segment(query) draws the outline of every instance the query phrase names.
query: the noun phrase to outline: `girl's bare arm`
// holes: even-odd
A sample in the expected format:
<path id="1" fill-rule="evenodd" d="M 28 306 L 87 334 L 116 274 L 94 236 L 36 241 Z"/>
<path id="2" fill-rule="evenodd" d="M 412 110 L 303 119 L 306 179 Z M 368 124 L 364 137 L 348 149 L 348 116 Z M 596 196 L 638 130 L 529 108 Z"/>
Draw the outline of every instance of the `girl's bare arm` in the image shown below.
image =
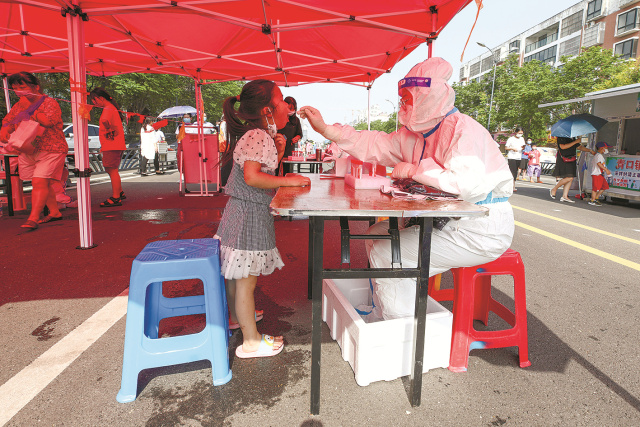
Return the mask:
<path id="1" fill-rule="evenodd" d="M 305 186 L 310 184 L 309 178 L 303 176 L 297 175 L 285 177 L 275 176 L 262 172 L 260 163 L 253 161 L 244 161 L 244 179 L 247 184 L 253 187 L 264 189 L 273 189 L 285 186 Z"/>

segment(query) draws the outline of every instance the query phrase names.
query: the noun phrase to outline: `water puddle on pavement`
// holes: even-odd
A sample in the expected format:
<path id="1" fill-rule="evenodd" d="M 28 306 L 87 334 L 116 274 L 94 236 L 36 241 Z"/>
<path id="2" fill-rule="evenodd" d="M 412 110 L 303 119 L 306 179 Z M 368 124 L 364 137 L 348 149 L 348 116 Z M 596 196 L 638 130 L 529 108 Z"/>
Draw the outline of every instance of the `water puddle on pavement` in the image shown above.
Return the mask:
<path id="1" fill-rule="evenodd" d="M 157 224 L 165 224 L 179 222 L 188 222 L 192 223 L 220 221 L 222 214 L 222 209 L 151 209 L 149 210 L 131 210 L 112 212 L 94 212 L 94 219 L 133 221 L 146 221 Z"/>

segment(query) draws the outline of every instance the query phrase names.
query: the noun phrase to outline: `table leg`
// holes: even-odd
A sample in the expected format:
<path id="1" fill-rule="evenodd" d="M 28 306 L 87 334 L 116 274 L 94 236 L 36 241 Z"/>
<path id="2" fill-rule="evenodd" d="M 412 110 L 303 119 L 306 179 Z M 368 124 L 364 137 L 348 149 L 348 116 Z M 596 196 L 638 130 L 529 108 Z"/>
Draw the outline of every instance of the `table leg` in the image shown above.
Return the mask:
<path id="1" fill-rule="evenodd" d="M 309 218 L 308 229 L 308 299 L 311 300 L 312 298 L 312 293 L 313 285 L 312 287 L 313 279 L 313 260 L 315 259 L 314 255 L 313 238 L 313 226 L 312 217 Z"/>
<path id="2" fill-rule="evenodd" d="M 311 216 L 310 221 L 311 235 L 313 243 L 313 258 L 310 252 L 309 264 L 312 264 L 312 343 L 311 366 L 311 378 L 310 411 L 312 415 L 319 415 L 320 399 L 320 371 L 321 361 L 322 299 L 323 259 L 323 246 L 324 218 Z"/>
<path id="3" fill-rule="evenodd" d="M 425 338 L 426 316 L 427 311 L 428 289 L 431 241 L 433 226 L 433 219 L 424 217 L 420 219 L 420 240 L 418 268 L 420 269 L 420 276 L 417 280 L 414 319 L 413 351 L 410 393 L 411 406 L 415 407 L 421 404 L 421 392 Z"/>
<path id="4" fill-rule="evenodd" d="M 4 156 L 5 181 L 6 185 L 6 190 L 5 192 L 7 196 L 8 215 L 13 217 L 14 213 L 13 200 L 12 181 L 10 160 L 10 156 Z"/>

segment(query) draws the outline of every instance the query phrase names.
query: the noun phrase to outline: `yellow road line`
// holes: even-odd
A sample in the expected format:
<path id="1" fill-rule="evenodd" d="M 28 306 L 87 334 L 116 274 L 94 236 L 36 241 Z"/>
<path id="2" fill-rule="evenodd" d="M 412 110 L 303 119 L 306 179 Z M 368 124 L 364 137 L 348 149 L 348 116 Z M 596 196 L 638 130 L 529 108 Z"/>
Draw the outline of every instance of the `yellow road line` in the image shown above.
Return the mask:
<path id="1" fill-rule="evenodd" d="M 608 253 L 574 241 L 526 224 L 516 221 L 515 222 L 516 225 L 531 231 L 577 248 L 620 264 L 633 269 L 640 271 L 640 264 Z"/>
<path id="2" fill-rule="evenodd" d="M 628 237 L 612 233 L 588 226 L 563 219 L 550 215 L 538 212 L 524 208 L 516 206 L 512 204 L 512 208 L 540 216 L 567 224 L 582 228 L 590 231 L 595 232 L 622 240 L 632 243 L 640 245 L 640 240 L 633 239 Z"/>

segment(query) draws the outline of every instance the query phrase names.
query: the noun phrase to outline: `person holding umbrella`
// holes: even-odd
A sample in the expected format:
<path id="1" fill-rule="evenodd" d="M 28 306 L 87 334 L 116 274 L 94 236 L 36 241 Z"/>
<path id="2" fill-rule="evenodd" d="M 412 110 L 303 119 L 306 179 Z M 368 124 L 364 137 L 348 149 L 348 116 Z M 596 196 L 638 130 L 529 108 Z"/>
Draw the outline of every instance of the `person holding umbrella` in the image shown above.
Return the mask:
<path id="1" fill-rule="evenodd" d="M 558 149 L 555 169 L 552 175 L 560 179 L 550 191 L 550 195 L 552 199 L 556 199 L 556 193 L 559 188 L 563 186 L 563 194 L 560 199 L 561 202 L 576 203 L 569 198 L 569 191 L 574 178 L 577 176 L 577 150 L 584 152 L 589 152 L 594 155 L 594 151 L 580 144 L 581 138 L 561 137 L 557 138 Z"/>
<path id="2" fill-rule="evenodd" d="M 551 136 L 557 136 L 558 151 L 553 176 L 560 179 L 550 191 L 550 195 L 552 199 L 556 199 L 556 193 L 559 188 L 563 186 L 563 194 L 560 199 L 561 202 L 575 203 L 568 196 L 573 179 L 577 176 L 577 150 L 595 155 L 595 151 L 581 145 L 579 136 L 595 132 L 607 123 L 607 120 L 601 118 L 590 114 L 580 114 L 570 116 L 555 123 L 551 129 Z"/>

